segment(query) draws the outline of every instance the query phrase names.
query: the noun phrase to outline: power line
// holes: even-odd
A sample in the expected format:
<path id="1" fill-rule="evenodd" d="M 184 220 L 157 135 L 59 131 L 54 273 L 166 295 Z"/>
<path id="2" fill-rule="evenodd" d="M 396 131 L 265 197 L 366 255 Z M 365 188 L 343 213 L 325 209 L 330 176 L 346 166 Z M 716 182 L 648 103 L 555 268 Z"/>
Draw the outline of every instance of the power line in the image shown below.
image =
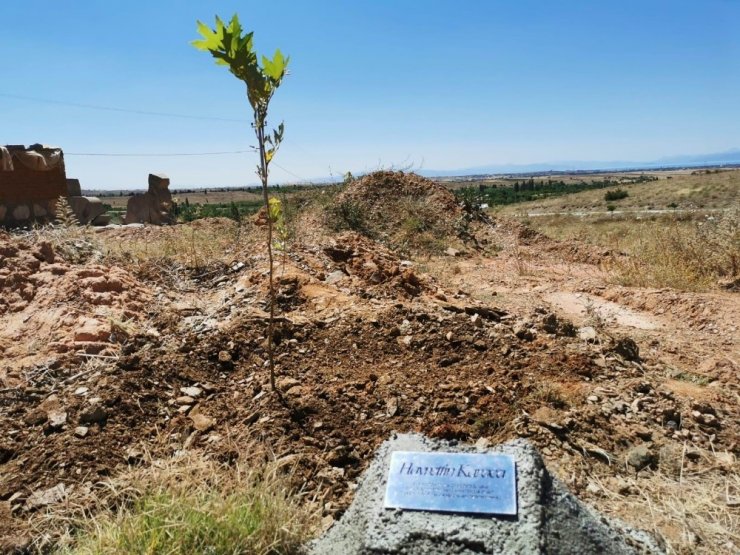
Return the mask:
<path id="1" fill-rule="evenodd" d="M 216 152 L 190 153 L 83 153 L 65 152 L 65 156 L 79 156 L 102 157 L 176 157 L 199 156 L 222 155 L 228 155 L 250 153 L 254 152 L 258 149 L 253 148 L 249 150 L 226 151 Z M 269 163 L 295 178 L 304 181 L 310 181 L 302 177 L 287 169 L 273 161 Z"/>
<path id="2" fill-rule="evenodd" d="M 273 165 L 279 169 L 298 179 L 302 181 L 308 182 L 309 180 L 302 177 L 279 165 L 273 161 L 271 161 L 269 165 Z"/>
<path id="3" fill-rule="evenodd" d="M 255 148 L 250 150 L 225 151 L 217 152 L 187 153 L 83 153 L 65 152 L 64 156 L 85 156 L 108 157 L 167 157 L 190 156 L 199 156 L 222 155 L 241 154 L 254 152 Z"/>
<path id="4" fill-rule="evenodd" d="M 206 116 L 151 111 L 78 103 L 4 93 L 0 93 L 0 97 L 9 98 L 20 100 L 67 106 L 79 108 L 154 116 L 216 121 L 233 123 L 248 124 L 247 120 Z M 177 157 L 223 155 L 243 154 L 253 152 L 258 149 L 253 148 L 249 150 L 191 153 L 86 153 L 65 152 L 65 156 L 115 157 Z M 308 180 L 273 162 L 271 164 L 295 178 L 304 181 Z M 292 144 L 311 156 L 310 152 L 291 140 Z"/>
<path id="5" fill-rule="evenodd" d="M 149 116 L 168 117 L 221 122 L 247 124 L 251 123 L 245 119 L 226 118 L 164 112 L 141 110 L 63 101 L 5 93 L 0 92 L 0 97 L 9 98 L 20 100 L 67 106 L 87 109 L 144 115 Z M 126 157 L 202 156 L 213 155 L 222 155 L 248 153 L 252 151 L 232 151 L 228 152 L 196 153 L 164 153 L 160 154 L 138 153 L 64 153 L 69 156 L 95 156 Z M 288 143 L 314 158 L 313 153 L 289 138 Z M 274 163 L 274 165 L 296 178 L 306 180 Z"/>
<path id="6" fill-rule="evenodd" d="M 89 109 L 114 112 L 129 113 L 152 116 L 181 118 L 187 119 L 217 121 L 233 123 L 248 124 L 248 120 L 243 119 L 227 118 L 208 116 L 151 111 L 131 109 L 98 105 L 78 103 L 49 99 L 11 94 L 4 93 L 0 93 L 0 97 L 9 98 L 20 100 L 75 107 Z"/>

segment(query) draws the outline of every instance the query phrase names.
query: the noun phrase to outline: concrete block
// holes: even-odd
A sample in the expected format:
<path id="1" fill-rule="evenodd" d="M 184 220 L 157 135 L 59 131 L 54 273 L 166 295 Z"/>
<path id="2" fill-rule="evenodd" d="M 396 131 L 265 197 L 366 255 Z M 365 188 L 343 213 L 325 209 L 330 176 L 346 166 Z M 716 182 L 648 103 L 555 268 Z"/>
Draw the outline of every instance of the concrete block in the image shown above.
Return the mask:
<path id="1" fill-rule="evenodd" d="M 34 218 L 44 218 L 48 216 L 48 212 L 46 208 L 38 204 L 34 203 L 33 206 L 33 212 Z"/>
<path id="2" fill-rule="evenodd" d="M 341 519 L 321 537 L 309 546 L 310 555 L 349 555 L 382 554 L 429 555 L 497 553 L 518 554 L 610 554 L 665 553 L 664 549 L 647 533 L 633 529 L 618 521 L 604 517 L 582 503 L 548 472 L 541 457 L 531 444 L 523 440 L 516 440 L 496 447 L 480 449 L 477 452 L 505 453 L 515 457 L 517 469 L 518 513 L 515 517 L 472 515 L 389 509 L 383 507 L 390 458 L 392 451 L 423 451 L 476 452 L 476 446 L 430 439 L 417 434 L 395 435 L 381 446 L 369 468 L 365 471 L 353 502 Z"/>
<path id="3" fill-rule="evenodd" d="M 149 188 L 146 193 L 133 195 L 128 201 L 126 215 L 124 219 L 125 224 L 140 223 L 148 223 L 159 225 L 173 223 L 174 219 L 170 212 L 172 208 L 172 196 L 169 190 L 170 180 L 165 174 L 149 174 Z"/>
<path id="4" fill-rule="evenodd" d="M 168 176 L 164 174 L 149 174 L 148 181 L 149 191 L 159 190 L 164 189 L 168 189 L 170 184 L 170 180 Z"/>

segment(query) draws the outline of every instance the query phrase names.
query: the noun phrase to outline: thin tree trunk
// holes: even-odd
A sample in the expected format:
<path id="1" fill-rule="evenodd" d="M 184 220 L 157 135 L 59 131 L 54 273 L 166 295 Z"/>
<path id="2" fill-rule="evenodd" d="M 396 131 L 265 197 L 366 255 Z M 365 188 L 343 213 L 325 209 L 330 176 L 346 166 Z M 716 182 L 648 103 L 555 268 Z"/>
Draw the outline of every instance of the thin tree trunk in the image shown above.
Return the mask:
<path id="1" fill-rule="evenodd" d="M 269 316 L 267 344 L 269 366 L 270 372 L 270 383 L 272 391 L 276 391 L 273 346 L 274 319 L 275 309 L 274 268 L 272 246 L 273 224 L 270 212 L 268 189 L 268 181 L 267 164 L 264 137 L 264 122 L 260 122 L 256 128 L 256 132 L 260 151 L 260 168 L 264 205 L 267 212 L 267 224 L 268 228 L 267 245 L 269 264 L 269 303 L 270 307 Z"/>

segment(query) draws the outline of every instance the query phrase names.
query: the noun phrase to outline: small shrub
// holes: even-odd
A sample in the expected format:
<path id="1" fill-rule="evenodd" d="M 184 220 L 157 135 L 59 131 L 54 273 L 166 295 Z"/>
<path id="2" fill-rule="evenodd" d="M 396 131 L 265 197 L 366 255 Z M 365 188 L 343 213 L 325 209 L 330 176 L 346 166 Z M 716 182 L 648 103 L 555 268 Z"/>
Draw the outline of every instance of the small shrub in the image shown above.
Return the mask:
<path id="1" fill-rule="evenodd" d="M 233 220 L 240 226 L 242 222 L 242 215 L 237 204 L 232 201 L 229 207 L 229 213 L 230 211 L 229 217 Z"/>
<path id="2" fill-rule="evenodd" d="M 531 399 L 541 405 L 548 405 L 557 409 L 567 409 L 570 405 L 568 400 L 564 395 L 560 384 L 554 383 L 542 383 L 537 385 L 531 393 Z"/>
<path id="3" fill-rule="evenodd" d="M 614 190 L 610 190 L 605 193 L 604 198 L 607 201 L 614 201 L 623 199 L 628 197 L 629 195 L 627 191 L 620 188 Z"/>
<path id="4" fill-rule="evenodd" d="M 678 371 L 671 376 L 671 377 L 676 380 L 696 384 L 701 386 L 705 386 L 712 382 L 712 378 L 711 377 L 690 372 L 686 371 L 684 372 Z"/>
<path id="5" fill-rule="evenodd" d="M 616 209 L 616 205 L 610 204 L 607 205 L 607 210 L 610 212 L 612 212 Z"/>
<path id="6" fill-rule="evenodd" d="M 445 239 L 450 230 L 443 225 L 440 225 L 439 217 L 433 206 L 424 199 L 406 198 L 399 200 L 397 213 L 407 215 L 400 223 L 400 228 L 393 234 L 391 230 L 393 239 L 389 241 L 391 246 L 404 253 L 409 253 L 416 250 L 430 254 L 441 254 L 445 248 Z"/>
<path id="7" fill-rule="evenodd" d="M 427 226 L 425 222 L 416 215 L 412 215 L 405 219 L 402 225 L 404 233 L 412 234 L 419 233 L 423 232 L 427 230 Z"/>
<path id="8" fill-rule="evenodd" d="M 360 204 L 350 200 L 344 200 L 331 207 L 329 211 L 329 225 L 336 231 L 341 231 L 347 229 L 369 235 L 369 230 L 366 215 L 363 208 Z"/>

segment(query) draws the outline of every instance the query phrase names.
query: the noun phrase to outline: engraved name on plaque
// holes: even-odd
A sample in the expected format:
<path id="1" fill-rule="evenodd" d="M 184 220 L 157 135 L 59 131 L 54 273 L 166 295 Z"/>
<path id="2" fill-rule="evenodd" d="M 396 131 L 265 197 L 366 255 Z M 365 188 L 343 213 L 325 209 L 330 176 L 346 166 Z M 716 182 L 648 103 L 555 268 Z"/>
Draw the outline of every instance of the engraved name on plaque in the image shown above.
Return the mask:
<path id="1" fill-rule="evenodd" d="M 392 453 L 384 506 L 388 508 L 396 508 L 445 512 L 513 515 L 517 515 L 516 467 L 514 458 L 510 455 L 493 454 L 423 452 L 411 452 L 397 451 Z"/>

